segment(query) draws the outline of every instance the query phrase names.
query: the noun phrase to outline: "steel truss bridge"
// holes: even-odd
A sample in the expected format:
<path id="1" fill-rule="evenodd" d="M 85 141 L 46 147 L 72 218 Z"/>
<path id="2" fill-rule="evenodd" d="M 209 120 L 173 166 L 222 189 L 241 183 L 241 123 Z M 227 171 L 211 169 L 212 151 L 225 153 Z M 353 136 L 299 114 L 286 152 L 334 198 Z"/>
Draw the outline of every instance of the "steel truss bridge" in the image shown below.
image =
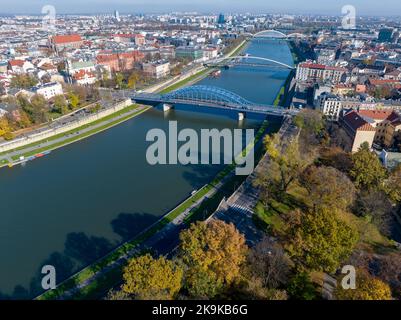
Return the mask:
<path id="1" fill-rule="evenodd" d="M 191 105 L 195 106 L 229 110 L 241 113 L 249 113 L 271 115 L 277 116 L 294 115 L 298 113 L 298 110 L 289 109 L 277 106 L 253 103 L 237 94 L 227 90 L 212 86 L 196 85 L 194 86 L 186 87 L 167 94 L 152 94 L 142 93 L 133 95 L 132 98 L 136 103 L 156 106 L 161 104 L 173 106 L 176 105 Z"/>

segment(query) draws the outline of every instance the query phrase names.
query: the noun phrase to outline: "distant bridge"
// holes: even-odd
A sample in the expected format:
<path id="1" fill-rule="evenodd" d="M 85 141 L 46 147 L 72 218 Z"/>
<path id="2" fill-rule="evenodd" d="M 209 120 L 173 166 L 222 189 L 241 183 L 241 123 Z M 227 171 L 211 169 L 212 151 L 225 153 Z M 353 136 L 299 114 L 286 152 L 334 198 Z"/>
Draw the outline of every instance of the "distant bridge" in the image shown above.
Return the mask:
<path id="1" fill-rule="evenodd" d="M 237 65 L 241 65 L 258 67 L 275 66 L 291 70 L 296 68 L 292 66 L 285 63 L 275 60 L 267 58 L 260 57 L 248 55 L 241 55 L 239 56 L 226 57 L 214 59 L 205 63 L 204 62 L 204 66 L 209 67 L 229 67 Z"/>
<path id="2" fill-rule="evenodd" d="M 296 38 L 307 38 L 309 37 L 305 35 L 300 33 L 296 33 L 286 34 L 282 32 L 275 30 L 263 30 L 265 31 L 261 31 L 254 34 L 250 33 L 246 33 L 243 35 L 248 36 L 257 39 L 273 39 L 290 40 Z"/>
<path id="3" fill-rule="evenodd" d="M 195 85 L 195 86 L 186 87 L 167 94 L 148 94 L 144 93 L 132 95 L 132 98 L 136 103 L 157 106 L 162 104 L 164 111 L 166 111 L 174 107 L 174 105 L 190 105 L 235 111 L 239 113 L 239 119 L 243 119 L 247 113 L 261 114 L 279 116 L 290 115 L 294 115 L 298 113 L 298 111 L 277 106 L 259 104 L 251 102 L 235 93 L 224 89 L 212 86 Z"/>

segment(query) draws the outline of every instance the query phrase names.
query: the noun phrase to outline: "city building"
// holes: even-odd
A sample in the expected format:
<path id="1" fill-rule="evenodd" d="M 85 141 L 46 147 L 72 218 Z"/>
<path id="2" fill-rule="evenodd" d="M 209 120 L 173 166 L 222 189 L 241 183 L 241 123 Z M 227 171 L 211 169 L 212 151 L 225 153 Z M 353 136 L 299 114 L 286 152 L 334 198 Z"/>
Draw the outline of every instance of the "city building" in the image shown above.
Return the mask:
<path id="1" fill-rule="evenodd" d="M 304 63 L 301 63 L 297 68 L 296 76 L 296 80 L 301 81 L 310 81 L 314 82 L 321 81 L 329 81 L 335 84 L 343 82 L 343 77 L 346 75 L 347 69 L 340 67 L 334 67 L 308 62 Z"/>
<path id="2" fill-rule="evenodd" d="M 196 61 L 200 61 L 203 60 L 204 56 L 204 52 L 200 47 L 188 46 L 186 47 L 178 47 L 176 50 L 176 57 L 179 58 L 184 58 Z"/>
<path id="3" fill-rule="evenodd" d="M 99 54 L 96 58 L 98 64 L 107 66 L 112 72 L 117 72 L 134 69 L 136 63 L 138 63 L 142 61 L 145 55 L 141 52 L 136 50 L 131 52 L 121 53 L 105 53 Z"/>
<path id="4" fill-rule="evenodd" d="M 348 151 L 353 152 L 357 152 L 363 143 L 368 143 L 369 147 L 372 147 L 376 132 L 376 129 L 359 115 L 357 111 L 352 110 L 350 111 L 341 113 L 339 120 L 342 127 L 350 138 L 351 142 L 349 146 L 347 146 Z"/>
<path id="5" fill-rule="evenodd" d="M 363 117 L 366 121 L 372 124 L 372 126 L 376 128 L 376 134 L 374 140 L 375 143 L 386 148 L 392 147 L 395 137 L 399 135 L 401 131 L 401 117 L 398 113 L 391 109 L 383 109 L 381 110 L 358 110 L 359 115 Z"/>
<path id="6" fill-rule="evenodd" d="M 33 93 L 34 94 L 42 95 L 46 100 L 48 100 L 58 95 L 63 95 L 63 89 L 61 84 L 56 82 L 50 82 L 52 83 L 48 83 L 37 86 L 30 89 L 29 92 Z"/>
<path id="7" fill-rule="evenodd" d="M 57 35 L 50 38 L 50 44 L 53 49 L 57 52 L 59 52 L 63 50 L 64 49 L 76 49 L 80 48 L 83 44 L 83 41 L 80 35 L 76 34 L 72 34 L 70 35 Z"/>
<path id="8" fill-rule="evenodd" d="M 159 62 L 155 62 L 145 63 L 143 65 L 143 69 L 144 73 L 153 78 L 157 79 L 162 78 L 166 76 L 170 73 L 170 63 L 166 61 L 157 61 Z"/>
<path id="9" fill-rule="evenodd" d="M 218 49 L 215 47 L 208 47 L 203 50 L 205 60 L 209 60 L 214 59 L 218 57 Z"/>
<path id="10" fill-rule="evenodd" d="M 394 29 L 390 28 L 384 28 L 379 31 L 378 40 L 380 42 L 393 42 Z"/>

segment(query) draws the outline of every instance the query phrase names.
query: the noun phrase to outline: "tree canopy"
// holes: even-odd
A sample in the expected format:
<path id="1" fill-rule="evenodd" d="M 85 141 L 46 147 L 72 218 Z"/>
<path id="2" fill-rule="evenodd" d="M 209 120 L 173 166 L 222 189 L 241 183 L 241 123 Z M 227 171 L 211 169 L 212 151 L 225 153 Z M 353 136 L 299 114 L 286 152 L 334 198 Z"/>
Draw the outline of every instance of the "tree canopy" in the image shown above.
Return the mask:
<path id="1" fill-rule="evenodd" d="M 211 298 L 220 293 L 224 286 L 230 285 L 240 275 L 240 267 L 246 260 L 247 248 L 244 237 L 238 231 L 233 224 L 228 224 L 219 220 L 213 220 L 208 223 L 200 222 L 191 225 L 189 229 L 181 232 L 180 237 L 181 242 L 180 249 L 180 256 L 183 262 L 187 267 L 185 278 L 186 286 L 191 295 L 197 297 L 207 297 Z"/>
<path id="2" fill-rule="evenodd" d="M 390 287 L 385 283 L 378 279 L 372 276 L 366 271 L 362 269 L 357 269 L 356 276 L 356 289 L 350 289 L 346 290 L 341 287 L 341 285 L 337 286 L 336 295 L 337 299 L 342 300 L 391 300 L 392 298 Z"/>
<path id="3" fill-rule="evenodd" d="M 326 207 L 320 207 L 315 210 L 311 210 L 301 215 L 299 222 L 294 224 L 292 233 L 289 236 L 287 248 L 291 257 L 297 260 L 302 265 L 313 270 L 327 272 L 335 272 L 342 261 L 349 257 L 358 239 L 357 232 L 343 221 L 339 219 L 335 211 Z"/>
<path id="4" fill-rule="evenodd" d="M 345 209 L 353 202 L 355 195 L 355 188 L 353 184 L 345 174 L 334 168 L 322 166 L 318 167 L 311 165 L 301 174 L 301 183 L 309 192 L 309 200 L 312 202 L 313 206 L 324 206 Z"/>
<path id="5" fill-rule="evenodd" d="M 370 189 L 381 185 L 383 181 L 386 177 L 386 170 L 381 163 L 377 156 L 368 149 L 362 146 L 359 151 L 352 155 L 353 166 L 350 172 L 351 177 L 352 177 L 357 188 L 362 189 Z"/>
<path id="6" fill-rule="evenodd" d="M 138 299 L 163 300 L 169 300 L 174 298 L 181 288 L 183 275 L 183 270 L 174 262 L 161 257 L 155 260 L 151 255 L 147 254 L 130 260 L 128 264 L 124 269 L 124 283 L 122 287 L 123 292 L 133 295 Z"/>

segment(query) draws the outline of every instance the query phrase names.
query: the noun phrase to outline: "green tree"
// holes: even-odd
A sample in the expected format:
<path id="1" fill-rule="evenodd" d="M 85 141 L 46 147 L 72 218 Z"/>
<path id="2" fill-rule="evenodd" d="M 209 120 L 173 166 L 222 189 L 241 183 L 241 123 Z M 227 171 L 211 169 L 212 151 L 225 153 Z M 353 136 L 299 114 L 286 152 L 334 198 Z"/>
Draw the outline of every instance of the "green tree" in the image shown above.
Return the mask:
<path id="1" fill-rule="evenodd" d="M 387 174 L 386 170 L 381 163 L 378 157 L 373 153 L 364 145 L 362 145 L 359 151 L 352 155 L 353 166 L 350 171 L 350 175 L 354 181 L 357 188 L 362 189 L 369 189 L 381 186 Z"/>
<path id="2" fill-rule="evenodd" d="M 300 175 L 308 164 L 307 160 L 303 159 L 300 154 L 298 142 L 295 140 L 288 142 L 285 147 L 280 143 L 278 135 L 271 136 L 266 136 L 264 140 L 265 147 L 270 159 L 267 168 L 260 173 L 257 180 L 257 184 L 269 191 L 264 194 L 272 194 L 279 197 L 286 192 L 287 192 L 290 186 L 297 182 Z"/>
<path id="3" fill-rule="evenodd" d="M 116 73 L 115 77 L 116 85 L 119 89 L 123 89 L 124 87 L 124 75 L 121 73 Z"/>
<path id="4" fill-rule="evenodd" d="M 290 282 L 287 288 L 287 291 L 291 299 L 300 300 L 313 300 L 317 298 L 317 295 L 315 287 L 312 282 L 308 273 L 304 272 L 300 272 L 293 277 Z"/>
<path id="5" fill-rule="evenodd" d="M 48 121 L 47 115 L 48 107 L 48 103 L 45 98 L 41 95 L 36 94 L 38 95 L 34 95 L 31 99 L 30 102 L 32 109 L 31 114 L 32 118 L 35 123 L 42 123 Z"/>
<path id="6" fill-rule="evenodd" d="M 10 84 L 11 87 L 13 88 L 28 89 L 34 86 L 38 83 L 38 81 L 35 77 L 25 74 L 19 74 L 21 75 L 16 75 L 12 77 Z"/>
<path id="7" fill-rule="evenodd" d="M 68 111 L 68 105 L 64 95 L 57 95 L 54 99 L 54 106 L 53 110 L 58 113 L 61 114 L 66 114 Z"/>
<path id="8" fill-rule="evenodd" d="M 69 104 L 71 109 L 72 110 L 76 109 L 78 106 L 80 102 L 80 100 L 78 96 L 72 92 L 71 91 L 68 95 Z"/>
<path id="9" fill-rule="evenodd" d="M 323 130 L 325 126 L 324 127 L 324 122 L 323 115 L 321 112 L 314 110 L 308 109 L 304 109 L 294 118 L 294 122 L 296 126 L 307 131 L 316 135 L 320 134 Z"/>
<path id="10" fill-rule="evenodd" d="M 315 210 L 304 213 L 300 217 L 291 227 L 287 247 L 290 257 L 298 261 L 300 266 L 304 265 L 306 267 L 313 270 L 327 272 L 335 272 L 341 262 L 349 257 L 358 239 L 358 235 L 356 231 L 344 222 L 339 219 L 335 210 L 324 207 L 320 207 Z"/>
<path id="11" fill-rule="evenodd" d="M 181 242 L 180 247 L 180 256 L 183 262 L 187 267 L 185 275 L 185 280 L 186 286 L 192 297 L 205 297 L 212 298 L 221 292 L 235 281 L 239 277 L 242 264 L 246 261 L 247 248 L 244 237 L 238 231 L 233 224 L 228 224 L 219 220 L 213 220 L 208 223 L 200 222 L 191 225 L 189 229 L 181 232 L 180 237 Z"/>
<path id="12" fill-rule="evenodd" d="M 343 286 L 338 286 L 335 294 L 338 300 L 391 300 L 392 298 L 390 286 L 377 278 L 373 277 L 366 271 L 362 269 L 357 269 L 356 278 L 356 289 L 352 289 L 346 290 L 341 287 Z"/>
<path id="13" fill-rule="evenodd" d="M 124 269 L 123 277 L 124 281 L 122 288 L 124 293 L 134 295 L 137 299 L 141 299 L 145 300 L 149 299 L 154 300 L 170 300 L 174 298 L 181 288 L 183 274 L 183 270 L 174 262 L 161 257 L 155 259 L 147 253 L 146 255 L 130 260 L 128 264 Z"/>

